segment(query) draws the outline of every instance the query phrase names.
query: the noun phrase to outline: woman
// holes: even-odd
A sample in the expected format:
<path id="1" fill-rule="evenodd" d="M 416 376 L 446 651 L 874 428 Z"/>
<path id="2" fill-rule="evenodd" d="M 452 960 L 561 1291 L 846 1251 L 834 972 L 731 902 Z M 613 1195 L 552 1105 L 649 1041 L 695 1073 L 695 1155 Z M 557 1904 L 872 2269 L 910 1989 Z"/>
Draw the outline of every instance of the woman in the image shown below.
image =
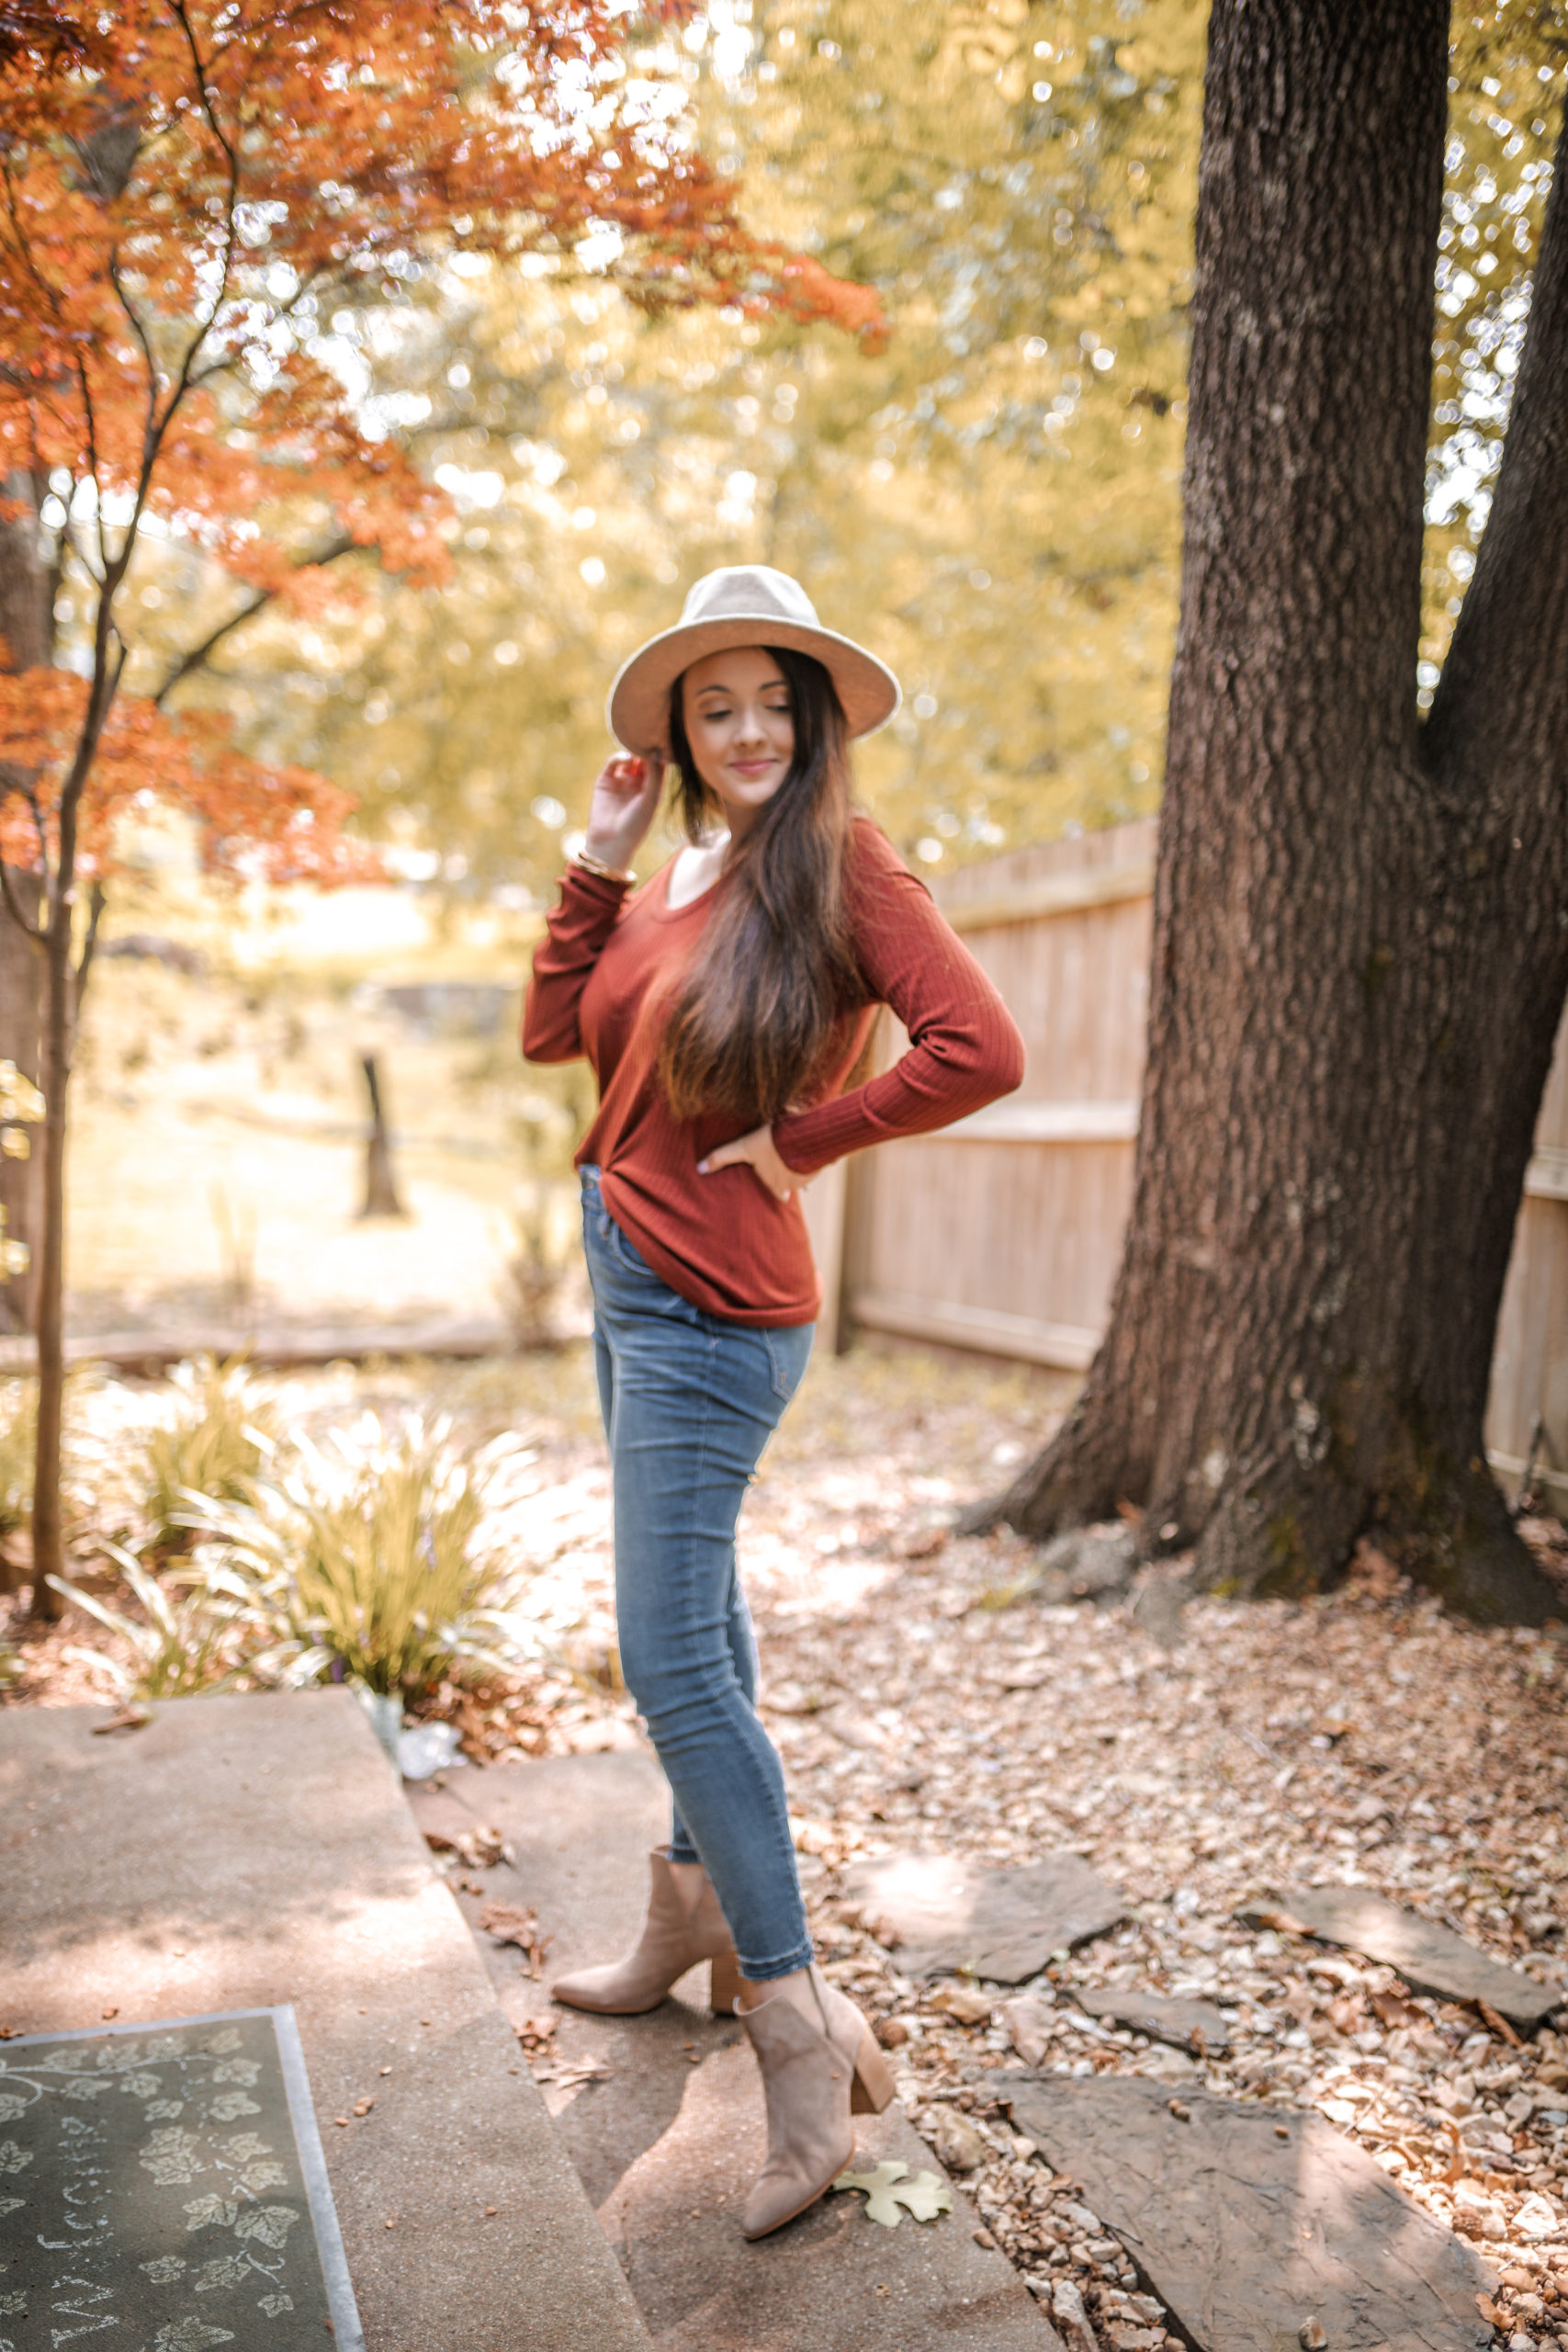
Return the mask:
<path id="1" fill-rule="evenodd" d="M 734 1532 L 749 1478 L 807 1366 L 819 1293 L 797 1192 L 814 1173 L 853 1148 L 942 1126 L 1020 1083 L 1021 1042 L 996 991 L 874 825 L 852 812 L 847 742 L 894 715 L 898 684 L 872 655 L 824 628 L 797 583 L 763 566 L 712 572 L 693 589 L 679 626 L 647 643 L 623 668 L 609 696 L 610 729 L 632 756 L 612 759 L 595 781 L 584 849 L 570 863 L 526 996 L 523 1051 L 537 1062 L 588 1056 L 600 1085 L 600 1111 L 579 1152 L 598 1378 L 612 1467 L 620 1662 L 674 1794 L 671 1845 L 651 1856 L 652 1893 L 640 1942 L 626 1959 L 558 1982 L 558 1999 L 597 2013 L 635 2014 L 655 2007 L 689 1966 L 711 1961 L 713 2007 L 739 2013 L 760 2061 L 768 2110 L 768 2157 L 742 2220 L 749 2239 L 774 2230 L 817 2199 L 853 2154 L 852 2111 L 881 2110 L 893 2093 L 886 2064 L 861 2014 L 815 1967 L 795 1864 L 782 1764 L 755 1712 L 756 1649 L 736 1566 Z M 655 816 L 665 763 L 674 762 L 686 845 L 638 888 L 628 868 Z M 843 1091 L 880 1002 L 908 1028 L 910 1047 L 892 1070 Z"/>

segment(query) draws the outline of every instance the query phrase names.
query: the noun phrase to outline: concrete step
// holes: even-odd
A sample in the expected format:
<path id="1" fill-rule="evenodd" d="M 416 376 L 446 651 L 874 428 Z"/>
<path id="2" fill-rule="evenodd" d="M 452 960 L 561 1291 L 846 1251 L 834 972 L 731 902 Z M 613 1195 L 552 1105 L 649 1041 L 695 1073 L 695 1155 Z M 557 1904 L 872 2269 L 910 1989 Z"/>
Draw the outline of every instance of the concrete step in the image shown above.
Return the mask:
<path id="1" fill-rule="evenodd" d="M 446 1889 L 442 1885 L 363 1712 L 344 1690 L 198 1698 L 157 1705 L 144 1728 L 97 1737 L 108 1708 L 0 1709 L 0 2023 L 16 2034 L 91 2028 L 106 2017 L 149 2021 L 292 2002 L 297 2013 L 339 2221 L 369 2352 L 631 2352 L 649 2342 L 636 2306 Z M 355 2119 L 354 2104 L 370 2095 L 375 2108 Z"/>
<path id="2" fill-rule="evenodd" d="M 635 1938 L 646 1901 L 649 1849 L 668 1834 L 668 1793 L 652 1756 L 638 1750 L 451 1771 L 441 1787 L 410 1791 L 421 1826 L 450 1837 L 493 1824 L 517 1857 L 483 1873 L 483 1895 L 461 1894 L 505 2012 L 517 2030 L 554 2014 L 560 2080 L 544 2088 L 557 2128 L 626 2272 L 659 2352 L 1061 2352 L 1057 2336 L 1005 2257 L 973 2242 L 979 2215 L 955 2186 L 953 2213 L 932 2223 L 869 2224 L 859 2195 L 833 2194 L 775 2236 L 750 2246 L 739 2236 L 739 2211 L 765 2150 L 763 2107 L 755 2063 L 737 2021 L 707 2017 L 707 1969 L 694 1970 L 660 2008 L 640 2018 L 598 2018 L 553 2007 L 547 1978 L 615 1955 Z M 488 1901 L 531 1905 L 549 1943 L 545 1982 L 529 1979 L 516 1947 L 497 1945 L 478 1925 Z M 856 2120 L 861 2158 L 902 2157 L 913 2169 L 942 2169 L 896 2103 L 882 2118 Z"/>

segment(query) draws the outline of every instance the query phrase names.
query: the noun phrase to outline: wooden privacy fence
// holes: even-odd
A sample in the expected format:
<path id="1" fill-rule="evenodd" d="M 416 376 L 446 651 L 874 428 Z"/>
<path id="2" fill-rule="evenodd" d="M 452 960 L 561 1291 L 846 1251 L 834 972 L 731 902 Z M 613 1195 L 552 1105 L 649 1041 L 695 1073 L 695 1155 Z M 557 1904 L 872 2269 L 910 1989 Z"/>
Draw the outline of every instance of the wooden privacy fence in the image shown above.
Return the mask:
<path id="1" fill-rule="evenodd" d="M 837 1346 L 864 1329 L 1074 1370 L 1087 1368 L 1102 1331 L 1130 1201 L 1146 1012 L 1156 821 L 1145 820 L 1082 837 L 1023 849 L 941 878 L 934 890 L 942 908 L 1000 989 L 1025 1037 L 1026 1076 L 1019 1092 L 936 1136 L 887 1144 L 825 1173 L 805 1196 L 826 1295 L 822 1340 Z M 1559 1510 L 1568 1506 L 1568 1019 L 1564 1023 L 1540 1122 L 1498 1329 L 1487 1425 L 1489 1458 L 1508 1485 L 1530 1459 Z M 891 1060 L 905 1040 L 886 1015 L 882 1058 Z"/>

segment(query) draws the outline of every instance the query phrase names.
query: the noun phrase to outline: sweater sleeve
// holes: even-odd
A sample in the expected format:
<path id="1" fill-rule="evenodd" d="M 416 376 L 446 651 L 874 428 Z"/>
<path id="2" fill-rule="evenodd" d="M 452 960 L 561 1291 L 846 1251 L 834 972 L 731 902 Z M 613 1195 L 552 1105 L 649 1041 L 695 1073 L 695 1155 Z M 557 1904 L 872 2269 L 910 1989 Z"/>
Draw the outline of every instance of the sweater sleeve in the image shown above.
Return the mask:
<path id="1" fill-rule="evenodd" d="M 536 952 L 523 1012 L 522 1051 L 525 1059 L 543 1064 L 571 1060 L 584 1053 L 579 1017 L 582 993 L 615 923 L 628 887 L 570 866 L 562 877 L 560 899 L 547 918 L 547 935 Z"/>
<path id="2" fill-rule="evenodd" d="M 924 886 L 906 869 L 889 842 L 870 822 L 857 823 L 848 894 L 856 955 L 869 997 L 888 1005 L 908 1032 L 910 1047 L 890 1069 L 840 1096 L 775 1120 L 773 1134 L 779 1154 L 795 1173 L 808 1176 L 851 1151 L 894 1137 L 934 1131 L 1017 1089 L 1024 1076 L 1022 1038 L 996 989 L 936 908 Z"/>

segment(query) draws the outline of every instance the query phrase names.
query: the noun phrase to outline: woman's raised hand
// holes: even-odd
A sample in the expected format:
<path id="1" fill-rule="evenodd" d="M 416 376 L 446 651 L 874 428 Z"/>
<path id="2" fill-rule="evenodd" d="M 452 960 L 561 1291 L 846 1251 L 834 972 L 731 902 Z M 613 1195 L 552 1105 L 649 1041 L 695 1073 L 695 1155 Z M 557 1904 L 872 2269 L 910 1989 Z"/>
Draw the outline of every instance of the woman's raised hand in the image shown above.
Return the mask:
<path id="1" fill-rule="evenodd" d="M 626 869 L 651 825 L 657 808 L 663 773 L 661 761 L 619 754 L 607 762 L 597 777 L 592 793 L 585 846 L 590 855 L 616 869 Z"/>
<path id="2" fill-rule="evenodd" d="M 773 1141 L 770 1125 L 755 1130 L 729 1143 L 714 1148 L 698 1164 L 698 1172 L 707 1176 L 728 1165 L 749 1164 L 758 1179 L 777 1199 L 787 1200 L 793 1193 L 803 1189 L 810 1180 L 796 1173 L 783 1159 Z"/>

